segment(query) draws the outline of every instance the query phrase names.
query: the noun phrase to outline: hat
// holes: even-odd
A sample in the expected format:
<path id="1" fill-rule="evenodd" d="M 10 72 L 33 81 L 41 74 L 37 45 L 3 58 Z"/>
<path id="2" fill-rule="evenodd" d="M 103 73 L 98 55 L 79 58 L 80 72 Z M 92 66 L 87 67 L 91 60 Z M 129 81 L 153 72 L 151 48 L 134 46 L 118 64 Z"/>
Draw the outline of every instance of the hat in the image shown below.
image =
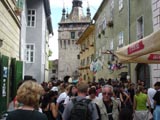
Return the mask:
<path id="1" fill-rule="evenodd" d="M 72 83 L 72 79 L 71 76 L 68 80 L 69 83 Z"/>
<path id="2" fill-rule="evenodd" d="M 58 91 L 58 88 L 54 86 L 55 87 L 52 87 L 51 91 Z"/>

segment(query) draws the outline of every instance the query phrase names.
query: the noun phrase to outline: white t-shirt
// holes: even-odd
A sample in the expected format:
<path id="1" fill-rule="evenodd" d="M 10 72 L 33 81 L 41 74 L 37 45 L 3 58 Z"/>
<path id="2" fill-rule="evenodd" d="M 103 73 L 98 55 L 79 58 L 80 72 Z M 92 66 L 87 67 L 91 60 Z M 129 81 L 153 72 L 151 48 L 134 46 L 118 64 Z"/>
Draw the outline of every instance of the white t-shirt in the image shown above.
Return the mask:
<path id="1" fill-rule="evenodd" d="M 147 93 L 151 106 L 152 110 L 154 107 L 154 102 L 153 98 L 156 92 L 156 90 L 152 88 L 149 88 L 147 92 Z"/>
<path id="2" fill-rule="evenodd" d="M 57 99 L 57 102 L 58 104 L 62 101 L 66 99 L 67 95 L 67 94 L 68 93 L 65 92 L 61 93 Z"/>

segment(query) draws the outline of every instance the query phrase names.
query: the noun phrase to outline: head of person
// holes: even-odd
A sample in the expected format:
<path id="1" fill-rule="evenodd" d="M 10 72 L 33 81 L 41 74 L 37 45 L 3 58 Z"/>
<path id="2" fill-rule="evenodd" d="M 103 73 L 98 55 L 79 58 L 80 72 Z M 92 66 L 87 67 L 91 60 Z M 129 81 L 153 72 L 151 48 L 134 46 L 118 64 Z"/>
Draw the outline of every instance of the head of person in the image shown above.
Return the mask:
<path id="1" fill-rule="evenodd" d="M 96 96 L 96 88 L 95 87 L 91 87 L 88 92 L 91 99 L 94 99 Z"/>
<path id="2" fill-rule="evenodd" d="M 64 91 L 66 89 L 67 85 L 65 83 L 61 83 L 60 86 L 59 86 L 61 91 Z"/>
<path id="3" fill-rule="evenodd" d="M 143 86 L 139 86 L 136 90 L 136 94 L 138 94 L 142 92 L 143 92 L 144 88 Z"/>
<path id="4" fill-rule="evenodd" d="M 155 90 L 156 90 L 160 89 L 160 82 L 158 80 L 154 85 Z"/>
<path id="5" fill-rule="evenodd" d="M 77 87 L 75 85 L 71 85 L 69 88 L 68 95 L 71 96 L 75 96 L 77 93 Z"/>
<path id="6" fill-rule="evenodd" d="M 78 95 L 79 93 L 86 94 L 87 94 L 87 92 L 89 85 L 85 82 L 79 82 L 77 85 Z"/>
<path id="7" fill-rule="evenodd" d="M 52 81 L 48 82 L 48 87 L 50 90 L 53 86 L 53 83 L 51 82 Z"/>
<path id="8" fill-rule="evenodd" d="M 39 106 L 39 101 L 41 96 L 43 92 L 44 91 L 42 86 L 36 82 L 29 80 L 25 81 L 18 89 L 17 94 L 17 100 L 18 102 L 23 104 L 24 105 L 31 106 L 29 107 L 34 107 L 36 110 Z"/>
<path id="9" fill-rule="evenodd" d="M 111 98 L 113 94 L 113 87 L 110 85 L 106 85 L 102 87 L 102 89 L 103 101 L 108 102 L 112 101 L 111 100 Z"/>

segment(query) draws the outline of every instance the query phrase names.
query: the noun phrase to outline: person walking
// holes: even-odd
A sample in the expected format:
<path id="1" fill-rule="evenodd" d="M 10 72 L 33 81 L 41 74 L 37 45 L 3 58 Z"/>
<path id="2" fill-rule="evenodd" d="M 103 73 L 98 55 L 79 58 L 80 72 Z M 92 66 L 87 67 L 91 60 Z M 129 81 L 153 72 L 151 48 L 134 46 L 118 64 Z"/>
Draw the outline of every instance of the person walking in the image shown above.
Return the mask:
<path id="1" fill-rule="evenodd" d="M 154 100 L 155 108 L 153 114 L 153 116 L 154 120 L 159 120 L 160 118 L 160 82 L 156 82 L 155 84 L 155 88 L 156 86 L 157 91 L 154 96 L 153 98 Z"/>
<path id="2" fill-rule="evenodd" d="M 49 120 L 56 120 L 57 114 L 57 112 L 55 104 L 53 101 L 53 100 L 56 95 L 54 91 L 50 91 L 50 92 L 45 94 L 43 97 L 41 104 L 42 111 L 45 115 L 46 113 L 46 115 L 48 119 Z"/>
<path id="3" fill-rule="evenodd" d="M 48 120 L 45 114 L 41 113 L 38 111 L 39 105 L 39 100 L 43 90 L 42 86 L 34 81 L 28 80 L 24 82 L 19 88 L 17 92 L 17 94 L 16 98 L 18 102 L 22 104 L 23 105 L 14 111 L 10 112 L 9 113 L 7 117 L 6 120 L 31 120 L 29 119 L 36 120 Z"/>
<path id="4" fill-rule="evenodd" d="M 99 119 L 97 111 L 95 104 L 91 102 L 91 100 L 86 99 L 86 96 L 88 88 L 88 84 L 84 82 L 80 82 L 79 84 L 78 82 L 77 88 L 78 92 L 78 96 L 74 99 L 71 101 L 70 101 L 67 103 L 62 116 L 63 120 L 85 120 L 89 119 L 91 120 L 95 120 Z"/>
<path id="5" fill-rule="evenodd" d="M 96 103 L 98 106 L 100 110 L 101 118 L 101 120 L 118 120 L 119 112 L 118 103 L 114 100 L 112 99 L 113 91 L 113 87 L 110 85 L 106 85 L 102 87 L 102 99 L 101 99 L 97 102 Z"/>
<path id="6" fill-rule="evenodd" d="M 149 106 L 150 104 L 148 100 L 147 94 L 143 93 L 143 87 L 141 86 L 140 85 L 138 89 L 137 87 L 137 91 L 134 97 L 133 111 L 134 113 L 134 120 L 143 120 L 141 119 L 146 120 L 150 120 L 150 115 L 151 115 L 147 107 L 146 103 L 148 103 Z"/>

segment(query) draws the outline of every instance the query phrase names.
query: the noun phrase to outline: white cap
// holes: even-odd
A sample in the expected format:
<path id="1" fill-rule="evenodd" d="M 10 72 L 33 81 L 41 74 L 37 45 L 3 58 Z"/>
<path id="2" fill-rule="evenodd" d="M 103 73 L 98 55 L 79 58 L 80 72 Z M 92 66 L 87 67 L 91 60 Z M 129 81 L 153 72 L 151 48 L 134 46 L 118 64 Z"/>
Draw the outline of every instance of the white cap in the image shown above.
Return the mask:
<path id="1" fill-rule="evenodd" d="M 72 83 L 72 79 L 71 76 L 68 80 L 69 83 Z"/>
<path id="2" fill-rule="evenodd" d="M 54 88 L 53 86 L 51 90 L 54 91 L 58 91 L 58 88 L 54 86 Z"/>

